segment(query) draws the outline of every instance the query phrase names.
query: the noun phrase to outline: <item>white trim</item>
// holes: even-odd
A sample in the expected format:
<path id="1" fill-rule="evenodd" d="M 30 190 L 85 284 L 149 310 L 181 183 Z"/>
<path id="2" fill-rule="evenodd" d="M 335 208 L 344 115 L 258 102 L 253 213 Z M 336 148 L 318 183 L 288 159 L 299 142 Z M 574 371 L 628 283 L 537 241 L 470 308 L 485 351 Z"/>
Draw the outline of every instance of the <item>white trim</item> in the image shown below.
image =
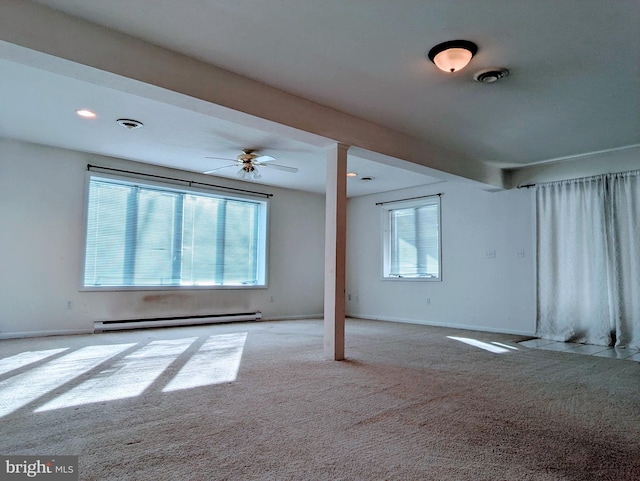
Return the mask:
<path id="1" fill-rule="evenodd" d="M 0 333 L 0 340 L 16 339 L 23 338 L 41 337 L 58 336 L 96 334 L 93 328 L 88 329 L 75 329 L 59 330 L 37 331 L 8 332 Z M 321 312 L 317 314 L 283 316 L 263 317 L 254 322 L 273 321 L 302 320 L 315 320 L 322 321 L 324 316 Z"/>
<path id="2" fill-rule="evenodd" d="M 205 290 L 237 290 L 260 289 L 268 289 L 269 287 L 267 283 L 259 285 L 255 284 L 239 285 L 181 285 L 135 286 L 114 286 L 92 287 L 86 287 L 82 286 L 77 290 L 80 292 L 106 292 L 139 291 L 178 291 L 182 290 L 186 291 Z"/>
<path id="3" fill-rule="evenodd" d="M 263 317 L 261 321 L 277 321 L 298 320 L 316 320 L 321 321 L 324 319 L 324 315 L 321 313 L 317 314 L 305 315 L 283 316 Z"/>
<path id="4" fill-rule="evenodd" d="M 93 334 L 93 329 L 65 329 L 63 330 L 32 331 L 14 332 L 10 332 L 0 333 L 0 339 L 9 339 L 26 338 L 37 337 L 60 336 L 76 335 Z"/>
<path id="5" fill-rule="evenodd" d="M 499 329 L 494 327 L 460 324 L 453 324 L 414 319 L 408 319 L 393 317 L 379 316 L 375 316 L 364 314 L 360 314 L 356 315 L 350 315 L 347 317 L 354 319 L 358 319 L 404 323 L 437 327 L 442 327 L 456 329 L 496 333 L 531 336 L 535 336 L 535 331 L 527 331 L 504 329 Z"/>
<path id="6" fill-rule="evenodd" d="M 520 164 L 511 168 L 516 169 L 531 166 L 536 166 L 545 164 L 587 158 L 622 151 L 640 149 L 640 144 L 633 144 L 596 151 L 576 154 L 554 158 L 531 162 L 524 164 Z"/>

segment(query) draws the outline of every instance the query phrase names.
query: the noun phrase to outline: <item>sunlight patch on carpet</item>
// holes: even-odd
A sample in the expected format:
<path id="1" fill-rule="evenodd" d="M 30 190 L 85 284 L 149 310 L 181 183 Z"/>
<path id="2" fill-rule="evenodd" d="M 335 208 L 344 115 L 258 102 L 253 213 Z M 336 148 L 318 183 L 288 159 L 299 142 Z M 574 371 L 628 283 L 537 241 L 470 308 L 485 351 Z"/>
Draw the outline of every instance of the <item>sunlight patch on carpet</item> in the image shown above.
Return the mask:
<path id="1" fill-rule="evenodd" d="M 182 353 L 198 338 L 193 337 L 173 340 L 162 340 L 154 341 L 119 360 L 95 376 L 39 408 L 34 411 L 39 412 L 92 403 L 110 401 L 138 396 L 153 383 L 156 378 Z"/>
<path id="2" fill-rule="evenodd" d="M 102 345 L 85 347 L 26 372 L 0 382 L 0 417 L 4 416 L 35 400 L 97 366 L 108 359 L 134 345 L 135 344 L 120 344 L 116 345 Z"/>
<path id="3" fill-rule="evenodd" d="M 189 360 L 172 380 L 168 383 L 162 392 L 168 392 L 208 385 L 230 382 L 236 380 L 247 335 L 247 333 L 238 333 L 219 335 L 209 337 L 199 350 Z"/>
<path id="4" fill-rule="evenodd" d="M 69 348 L 61 348 L 57 349 L 53 349 L 40 351 L 31 351 L 20 353 L 16 355 L 2 359 L 0 359 L 0 375 L 20 368 L 67 350 Z"/>
<path id="5" fill-rule="evenodd" d="M 447 338 L 454 340 L 476 347 L 483 349 L 487 351 L 499 354 L 509 352 L 511 351 L 502 347 L 497 346 L 493 344 L 469 338 L 451 336 L 447 336 Z"/>

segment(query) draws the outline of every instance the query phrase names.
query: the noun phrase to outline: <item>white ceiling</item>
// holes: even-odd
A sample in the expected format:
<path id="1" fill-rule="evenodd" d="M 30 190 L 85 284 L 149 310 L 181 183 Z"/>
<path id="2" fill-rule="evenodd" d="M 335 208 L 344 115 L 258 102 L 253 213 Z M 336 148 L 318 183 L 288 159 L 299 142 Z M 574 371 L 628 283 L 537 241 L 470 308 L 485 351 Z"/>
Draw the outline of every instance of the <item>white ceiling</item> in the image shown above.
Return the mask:
<path id="1" fill-rule="evenodd" d="M 156 0 L 42 0 L 38 3 L 191 57 L 414 138 L 475 164 L 512 168 L 640 146 L 640 3 L 636 0 L 514 1 L 407 0 L 400 3 L 377 0 L 269 0 L 219 0 L 215 2 Z M 332 139 L 267 123 L 230 120 L 201 106 L 180 107 L 180 102 L 164 102 L 28 66 L 7 57 L 0 65 L 3 108 L 0 112 L 0 135 L 196 171 L 218 167 L 205 156 L 234 158 L 241 148 L 254 147 L 301 171 L 297 175 L 272 170 L 263 173 L 263 183 L 320 192 L 324 190 L 324 149 Z M 349 180 L 350 196 L 435 182 L 441 179 L 433 170 L 395 160 L 392 166 L 358 147 L 349 150 L 349 169 L 376 178 L 371 182 Z M 441 73 L 424 56 L 434 44 L 458 38 L 473 40 L 480 48 L 468 68 L 451 75 Z M 493 85 L 480 84 L 471 80 L 475 72 L 486 67 L 507 67 L 511 75 Z M 92 122 L 82 121 L 68 114 L 80 106 L 92 107 L 100 116 Z M 119 117 L 131 117 L 145 123 L 145 128 L 129 132 L 113 123 Z M 55 39 L 55 27 L 43 34 Z"/>
<path id="2" fill-rule="evenodd" d="M 236 179 L 238 169 L 234 161 L 242 148 L 255 148 L 261 153 L 277 157 L 275 163 L 296 167 L 299 173 L 294 174 L 264 167 L 259 169 L 263 178 L 253 182 L 319 193 L 324 193 L 326 179 L 325 148 L 330 141 L 308 134 L 292 133 L 288 136 L 251 127 L 243 123 L 232 122 L 181 107 L 9 61 L 0 59 L 0 92 L 11 92 L 4 100 L 0 116 L 0 135 L 9 138 L 160 165 L 195 172 L 203 172 L 227 165 L 233 166 L 214 175 Z M 417 172 L 409 174 L 406 170 L 350 155 L 348 159 L 348 168 L 359 176 L 348 179 L 348 196 L 355 196 L 433 183 L 440 180 Z M 143 123 L 143 128 L 128 130 L 115 122 L 121 118 L 134 119 Z M 98 113 L 96 119 L 83 119 L 75 114 L 76 109 L 86 107 Z M 205 157 L 228 158 L 229 162 L 211 159 Z M 295 140 L 293 136 L 302 137 L 306 142 Z M 373 177 L 371 181 L 363 181 L 362 177 Z"/>

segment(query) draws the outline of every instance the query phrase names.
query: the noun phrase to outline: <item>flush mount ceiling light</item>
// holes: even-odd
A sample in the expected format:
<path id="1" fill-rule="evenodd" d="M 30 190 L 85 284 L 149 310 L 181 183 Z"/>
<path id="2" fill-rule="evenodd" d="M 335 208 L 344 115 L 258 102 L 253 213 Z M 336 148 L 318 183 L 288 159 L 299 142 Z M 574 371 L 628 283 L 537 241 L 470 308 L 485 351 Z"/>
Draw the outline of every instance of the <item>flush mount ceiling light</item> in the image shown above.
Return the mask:
<path id="1" fill-rule="evenodd" d="M 355 172 L 349 172 L 345 175 L 348 177 L 357 177 L 357 173 Z"/>
<path id="2" fill-rule="evenodd" d="M 464 40 L 454 40 L 435 45 L 427 54 L 428 58 L 441 70 L 448 73 L 453 73 L 465 67 L 477 52 L 478 48 L 476 44 L 472 42 Z"/>
<path id="3" fill-rule="evenodd" d="M 144 125 L 140 122 L 136 120 L 128 119 L 118 119 L 116 122 L 123 127 L 128 129 L 130 130 L 139 128 L 143 126 Z"/>

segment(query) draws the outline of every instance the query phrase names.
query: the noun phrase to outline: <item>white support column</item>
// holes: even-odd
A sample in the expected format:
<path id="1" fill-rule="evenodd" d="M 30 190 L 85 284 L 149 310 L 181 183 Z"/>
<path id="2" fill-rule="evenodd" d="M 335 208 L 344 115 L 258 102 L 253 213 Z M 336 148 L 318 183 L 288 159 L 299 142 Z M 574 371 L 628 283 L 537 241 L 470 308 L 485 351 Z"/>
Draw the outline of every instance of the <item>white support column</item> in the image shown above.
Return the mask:
<path id="1" fill-rule="evenodd" d="M 325 229 L 325 263 L 324 306 L 324 356 L 330 360 L 344 360 L 345 330 L 345 300 L 346 278 L 346 209 L 347 201 L 346 192 L 347 154 L 348 146 L 337 144 L 327 150 L 326 210 Z"/>

